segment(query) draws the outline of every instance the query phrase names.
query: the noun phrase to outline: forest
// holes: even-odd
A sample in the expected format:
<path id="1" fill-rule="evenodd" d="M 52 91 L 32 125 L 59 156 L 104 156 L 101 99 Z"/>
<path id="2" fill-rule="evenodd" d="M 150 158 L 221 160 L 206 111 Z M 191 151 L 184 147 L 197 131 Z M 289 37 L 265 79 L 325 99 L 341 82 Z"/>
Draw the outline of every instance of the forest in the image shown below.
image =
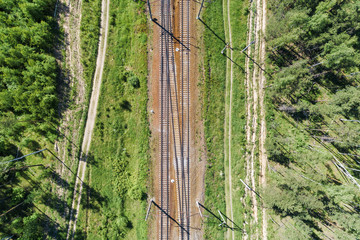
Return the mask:
<path id="1" fill-rule="evenodd" d="M 267 148 L 269 160 L 269 180 L 262 193 L 265 207 L 270 209 L 269 214 L 272 223 L 269 238 L 280 239 L 360 239 L 360 187 L 359 183 L 360 173 L 360 114 L 360 91 L 359 87 L 360 75 L 359 65 L 360 35 L 360 2 L 343 0 L 310 1 L 268 0 L 269 12 L 266 36 L 267 46 L 267 67 L 273 76 L 268 79 L 267 92 Z"/>
<path id="2" fill-rule="evenodd" d="M 266 87 L 268 172 L 266 186 L 259 190 L 259 201 L 267 210 L 269 220 L 268 239 L 360 239 L 360 87 L 360 2 L 355 0 L 268 0 L 268 21 L 266 33 L 267 51 L 266 70 L 269 74 Z M 28 161 L 7 161 L 48 146 L 57 138 L 56 126 L 59 120 L 58 83 L 59 67 L 55 58 L 54 47 L 61 38 L 61 33 L 53 16 L 57 0 L 0 0 L 0 238 L 12 237 L 18 239 L 43 239 L 45 234 L 48 238 L 62 239 L 67 229 L 60 229 L 57 223 L 42 210 L 44 206 L 57 210 L 67 204 L 58 200 L 47 179 L 71 188 L 71 184 L 62 181 L 43 160 L 47 158 L 54 160 L 50 153 L 45 151 Z M 101 98 L 100 103 L 111 102 L 118 107 L 111 108 L 101 103 L 94 138 L 100 143 L 93 149 L 95 161 L 90 169 L 94 181 L 92 188 L 105 196 L 103 202 L 92 199 L 95 208 L 88 211 L 98 220 L 90 222 L 89 238 L 99 236 L 110 238 L 144 238 L 147 233 L 146 223 L 138 221 L 136 213 L 144 215 L 146 206 L 147 152 L 149 132 L 147 126 L 146 99 L 147 55 L 138 58 L 137 51 L 146 51 L 147 42 L 144 3 L 114 1 L 111 13 L 111 29 L 109 59 L 105 74 L 104 86 L 105 97 Z M 223 140 L 224 136 L 223 117 L 217 120 L 216 115 L 223 116 L 225 83 L 223 79 L 227 59 L 218 57 L 222 48 L 209 30 L 205 30 L 204 46 L 219 54 L 215 55 L 208 51 L 204 53 L 206 67 L 204 71 L 204 103 L 210 107 L 205 112 L 205 133 L 209 165 L 206 175 L 207 192 L 205 204 L 221 209 L 225 209 L 225 203 L 216 200 L 224 197 L 223 176 L 216 173 L 224 171 Z M 86 56 L 83 60 L 86 82 L 90 85 L 95 66 L 99 19 L 99 11 L 93 15 L 87 14 L 82 20 L 81 47 Z M 221 1 L 214 1 L 206 10 L 204 20 L 214 31 L 221 32 L 223 28 Z M 221 237 L 224 233 L 213 223 L 206 231 L 205 236 Z M 100 1 L 84 1 L 84 9 L 100 9 Z M 85 216 L 80 216 L 79 232 L 87 228 Z M 129 62 L 135 67 L 129 70 L 125 63 Z M 113 98 L 118 92 L 124 93 L 120 97 Z M 109 183 L 119 186 L 115 191 Z M 105 166 L 112 175 L 105 174 Z M 211 89 L 219 90 L 210 94 Z M 143 131 L 135 131 L 140 126 Z M 104 130 L 105 125 L 111 133 Z M 117 138 L 115 143 L 110 139 Z M 113 211 L 115 205 L 118 212 Z"/>
<path id="3" fill-rule="evenodd" d="M 59 32 L 53 17 L 56 0 L 0 0 L 0 213 L 0 234 L 1 238 L 10 236 L 21 239 L 42 239 L 44 232 L 51 228 L 46 216 L 33 204 L 49 201 L 45 185 L 39 186 L 42 180 L 49 177 L 50 170 L 40 162 L 30 164 L 24 161 L 6 162 L 12 159 L 40 149 L 45 142 L 54 141 L 56 135 L 55 126 L 58 116 L 57 80 L 58 68 L 54 55 L 54 44 Z M 31 169 L 41 169 L 38 171 L 27 172 Z M 46 230 L 44 222 L 48 222 Z"/>

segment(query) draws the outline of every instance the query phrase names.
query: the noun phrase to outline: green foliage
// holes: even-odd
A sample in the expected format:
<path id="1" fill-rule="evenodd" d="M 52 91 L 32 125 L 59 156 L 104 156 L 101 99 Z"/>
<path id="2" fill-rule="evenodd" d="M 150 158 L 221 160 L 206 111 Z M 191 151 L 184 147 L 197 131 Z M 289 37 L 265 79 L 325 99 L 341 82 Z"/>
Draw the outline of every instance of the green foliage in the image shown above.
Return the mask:
<path id="1" fill-rule="evenodd" d="M 40 240 L 44 238 L 43 231 L 44 233 L 43 221 L 41 214 L 35 213 L 27 217 L 26 216 L 23 220 L 24 228 L 24 232 L 22 237 L 19 238 L 22 239 L 29 239 Z"/>
<path id="2" fill-rule="evenodd" d="M 57 65 L 51 51 L 56 33 L 54 29 L 54 21 L 51 16 L 52 14 L 52 7 L 55 3 L 55 0 L 49 1 L 28 1 L 24 0 L 20 1 L 12 1 L 0 1 L 0 19 L 0 115 L 3 127 L 0 132 L 0 155 L 5 156 L 13 152 L 13 143 L 26 134 L 27 131 L 37 131 L 41 132 L 41 127 L 42 123 L 36 125 L 35 129 L 29 124 L 19 123 L 14 119 L 55 122 L 56 120 L 57 104 L 56 87 Z M 51 133 L 43 134 L 48 137 L 52 134 Z M 5 122 L 9 122 L 8 127 L 5 127 Z"/>
<path id="3" fill-rule="evenodd" d="M 224 212 L 225 208 L 224 167 L 224 122 L 225 92 L 226 68 L 226 60 L 220 53 L 224 45 L 222 41 L 213 34 L 212 30 L 223 39 L 225 38 L 222 5 L 222 1 L 215 1 L 207 5 L 201 17 L 211 30 L 204 28 L 204 46 L 205 50 L 204 57 L 204 75 L 205 77 L 203 85 L 203 113 L 207 151 L 207 158 L 208 164 L 205 175 L 205 206 L 211 206 L 211 209 L 219 209 Z M 218 230 L 216 221 L 211 221 L 206 226 L 205 239 L 220 239 L 224 232 Z"/>
<path id="4" fill-rule="evenodd" d="M 321 211 L 324 209 L 324 205 L 321 201 L 323 197 L 321 193 L 319 188 L 315 182 L 308 182 L 308 180 L 303 178 L 299 175 L 293 172 L 292 175 L 286 175 L 286 178 L 281 178 L 277 179 L 278 188 L 268 188 L 264 195 L 265 200 L 270 207 L 274 208 L 277 212 L 283 216 L 291 215 L 292 216 L 302 216 L 306 217 L 310 211 Z"/>
<path id="5" fill-rule="evenodd" d="M 135 88 L 137 88 L 141 85 L 140 84 L 138 77 L 134 76 L 131 76 L 128 80 L 131 85 Z"/>
<path id="6" fill-rule="evenodd" d="M 98 52 L 99 37 L 100 33 L 101 9 L 101 0 L 90 0 L 82 2 L 82 11 L 80 33 L 81 45 L 81 59 L 84 69 L 84 77 L 86 84 L 86 96 L 90 98 L 91 91 L 92 87 L 92 82 L 96 67 L 96 60 Z"/>
<path id="7" fill-rule="evenodd" d="M 147 43 L 146 39 L 147 25 L 144 3 L 140 2 L 115 0 L 110 3 L 110 25 L 107 52 L 96 123 L 92 140 L 91 151 L 94 159 L 90 167 L 90 185 L 101 197 L 104 201 L 97 201 L 90 192 L 90 206 L 95 206 L 88 209 L 89 213 L 87 238 L 92 239 L 147 239 L 147 222 L 138 220 L 146 215 L 146 207 L 148 176 L 148 157 L 149 135 L 147 115 Z M 81 216 L 80 222 L 86 223 L 85 214 Z M 80 224 L 79 228 L 85 228 L 84 224 Z"/>
<path id="8" fill-rule="evenodd" d="M 39 149 L 42 142 L 55 139 L 53 124 L 56 124 L 58 100 L 56 92 L 56 80 L 58 68 L 53 53 L 53 48 L 58 32 L 55 26 L 55 21 L 52 17 L 56 0 L 0 0 L 0 161 L 4 162 Z M 18 162 L 1 164 L 0 183 L 1 214 L 6 213 L 0 219 L 0 234 L 12 235 L 17 239 L 43 239 L 46 234 L 44 228 L 47 220 L 34 209 L 34 204 L 41 203 L 32 197 L 39 194 L 41 183 L 36 181 L 46 179 L 38 173 L 45 169 L 39 164 L 39 159 L 35 157 L 30 157 Z M 32 168 L 31 175 L 25 170 Z M 42 159 L 42 163 L 47 162 Z"/>
<path id="9" fill-rule="evenodd" d="M 360 238 L 360 219 L 358 214 L 356 213 L 338 213 L 334 214 L 334 219 L 342 226 L 347 230 L 347 234 L 344 235 L 351 238 L 352 237 L 357 239 Z"/>
<path id="10" fill-rule="evenodd" d="M 359 231 L 356 227 L 359 210 L 359 190 L 333 163 L 339 161 L 347 167 L 351 175 L 358 179 L 359 175 L 356 170 L 359 166 L 356 156 L 359 155 L 359 137 L 360 125 L 356 122 L 347 120 L 359 120 L 360 103 L 359 80 L 356 74 L 359 68 L 360 4 L 354 1 L 283 1 L 273 0 L 269 2 L 270 13 L 267 34 L 269 56 L 268 69 L 272 69 L 274 78 L 270 80 L 271 87 L 268 96 L 268 110 L 270 114 L 267 119 L 268 133 L 266 144 L 272 170 L 267 186 L 264 190 L 264 203 L 273 210 L 271 212 L 286 220 L 305 235 L 296 236 L 289 231 L 281 231 L 273 235 L 278 239 L 287 239 L 322 238 L 357 239 Z"/>
<path id="11" fill-rule="evenodd" d="M 348 87 L 344 89 L 337 92 L 333 96 L 329 104 L 332 109 L 333 113 L 333 114 L 337 114 L 342 115 L 348 117 L 353 117 L 358 119 L 360 115 L 360 89 L 356 87 Z"/>
<path id="12" fill-rule="evenodd" d="M 2 6 L 9 4 L 14 7 L 11 8 L 7 6 L 5 11 L 1 12 L 0 39 L 0 77 L 1 81 L 0 86 L 0 95 L 1 109 L 2 113 L 8 112 L 12 112 L 19 116 L 27 114 L 34 120 L 44 119 L 49 120 L 53 120 L 56 115 L 57 100 L 55 92 L 57 66 L 55 60 L 50 51 L 53 42 L 55 31 L 52 29 L 53 21 L 50 16 L 52 12 L 47 12 L 50 3 L 54 5 L 55 1 L 37 1 L 36 3 L 28 1 L 9 1 L 0 3 Z"/>
<path id="13" fill-rule="evenodd" d="M 306 66 L 306 61 L 302 60 L 292 65 L 280 72 L 275 75 L 277 80 L 273 89 L 275 96 L 277 93 L 281 93 L 281 95 L 293 99 L 298 99 L 302 97 L 308 93 L 313 87 L 312 78 L 308 69 Z"/>

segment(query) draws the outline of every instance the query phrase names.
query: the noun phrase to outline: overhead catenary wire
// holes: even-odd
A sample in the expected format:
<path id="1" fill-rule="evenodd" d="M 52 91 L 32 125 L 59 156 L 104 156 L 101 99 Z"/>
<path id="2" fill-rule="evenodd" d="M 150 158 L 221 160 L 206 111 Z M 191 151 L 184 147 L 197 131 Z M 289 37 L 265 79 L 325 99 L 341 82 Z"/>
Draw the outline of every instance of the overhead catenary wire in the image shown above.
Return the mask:
<path id="1" fill-rule="evenodd" d="M 188 231 L 177 221 L 172 217 L 165 211 L 152 199 L 150 202 L 150 207 L 149 205 L 148 211 L 150 211 L 151 205 L 151 204 L 155 204 L 153 205 L 155 206 L 163 213 L 171 220 L 177 224 L 180 228 L 186 232 Z M 147 221 L 147 218 L 146 219 Z"/>
<path id="2" fill-rule="evenodd" d="M 74 175 L 81 181 L 82 181 L 66 164 L 50 150 L 47 148 L 45 148 L 31 153 L 14 159 L 8 161 L 2 162 L 0 162 L 0 164 L 4 164 L 21 160 L 29 156 L 33 155 L 46 151 L 50 152 L 50 154 L 54 156 L 57 161 L 58 161 L 64 166 Z"/>
<path id="3" fill-rule="evenodd" d="M 46 148 L 44 149 L 42 149 L 28 154 L 20 157 L 18 157 L 14 159 L 8 161 L 0 162 L 0 164 L 4 164 L 16 161 L 18 161 L 27 157 L 33 155 L 40 153 L 46 150 L 49 150 Z"/>
<path id="4" fill-rule="evenodd" d="M 153 22 L 166 32 L 170 36 L 180 44 L 186 48 L 187 50 L 191 50 L 181 42 L 178 38 L 173 35 L 173 33 L 168 30 L 156 21 L 158 20 L 154 18 L 152 18 L 152 14 L 150 14 L 150 20 Z M 149 0 L 147 0 L 149 11 L 149 13 L 151 13 L 151 9 Z"/>

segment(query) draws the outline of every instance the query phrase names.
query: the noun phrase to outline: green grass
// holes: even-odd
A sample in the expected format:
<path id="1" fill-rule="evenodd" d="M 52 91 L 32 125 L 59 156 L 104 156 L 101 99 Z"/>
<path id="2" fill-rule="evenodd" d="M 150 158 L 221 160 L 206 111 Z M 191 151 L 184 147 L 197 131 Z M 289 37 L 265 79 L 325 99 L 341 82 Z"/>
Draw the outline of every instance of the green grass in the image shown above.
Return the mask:
<path id="1" fill-rule="evenodd" d="M 229 102 L 229 94 L 225 99 L 225 94 L 229 89 L 230 85 L 226 81 L 226 73 L 230 79 L 229 66 L 226 62 L 226 57 L 221 54 L 221 50 L 224 48 L 225 44 L 208 29 L 204 26 L 204 64 L 203 68 L 205 77 L 202 89 L 204 97 L 203 108 L 203 114 L 205 125 L 205 132 L 208 161 L 208 166 L 206 170 L 205 183 L 205 206 L 214 211 L 220 210 L 226 214 L 225 187 L 228 183 L 226 178 L 228 167 L 228 159 L 225 159 L 224 152 L 224 147 L 228 148 L 228 141 L 224 141 L 224 136 L 227 137 L 228 129 L 224 129 L 225 118 L 225 101 Z M 237 63 L 233 65 L 233 77 L 232 122 L 232 163 L 233 197 L 234 221 L 237 225 L 242 226 L 244 208 L 241 203 L 240 199 L 243 194 L 243 188 L 239 179 L 244 177 L 244 168 L 245 134 L 244 130 L 245 120 L 245 107 L 244 73 L 243 71 L 245 59 L 239 52 L 246 44 L 247 18 L 244 14 L 244 2 L 239 0 L 230 2 L 233 47 L 235 50 L 233 54 L 233 60 Z M 225 20 L 225 28 L 227 28 L 227 16 L 222 14 L 227 12 L 227 8 L 223 13 L 223 7 L 227 7 L 226 2 L 216 1 L 207 5 L 205 10 L 202 15 L 204 22 L 221 38 L 225 40 L 224 18 Z M 205 239 L 223 239 L 225 230 L 217 227 L 218 223 L 213 219 L 209 219 L 205 225 Z M 231 56 L 228 50 L 226 55 Z M 226 42 L 228 42 L 228 36 L 226 36 Z M 237 232 L 235 236 L 237 237 L 239 233 Z"/>
<path id="2" fill-rule="evenodd" d="M 247 210 L 240 200 L 244 194 L 244 188 L 240 180 L 245 178 L 245 147 L 246 143 L 245 134 L 246 117 L 245 112 L 245 90 L 244 86 L 245 74 L 245 56 L 239 52 L 246 45 L 247 27 L 247 17 L 245 14 L 245 9 L 248 4 L 249 3 L 241 0 L 232 0 L 230 3 L 230 16 L 232 36 L 232 48 L 234 49 L 232 59 L 237 64 L 233 64 L 233 76 L 232 99 L 232 110 L 231 114 L 232 118 L 231 130 L 232 134 L 231 144 L 232 168 L 232 192 L 233 221 L 242 228 L 244 219 L 244 211 Z M 227 89 L 228 93 L 227 104 L 229 104 L 230 98 L 229 92 L 230 90 L 230 61 L 228 61 L 227 70 L 228 87 Z M 228 33 L 228 19 L 225 15 L 225 27 Z M 241 231 L 235 231 L 235 239 L 241 236 Z M 225 160 L 225 168 L 228 169 L 228 157 Z M 225 13 L 227 13 L 227 1 L 224 2 Z M 228 140 L 225 140 L 225 148 L 228 149 Z M 228 138 L 228 129 L 225 130 L 226 138 Z M 227 54 L 230 58 L 230 50 L 227 50 Z M 227 34 L 227 42 L 229 42 L 229 37 Z M 227 127 L 228 125 L 228 119 L 227 120 Z M 228 113 L 226 117 L 228 118 Z M 228 180 L 226 182 L 228 185 Z"/>
<path id="3" fill-rule="evenodd" d="M 81 11 L 82 13 L 81 18 L 80 37 L 81 41 L 80 45 L 81 49 L 81 61 L 83 65 L 84 69 L 83 75 L 86 85 L 86 97 L 89 102 L 91 93 L 93 76 L 95 72 L 96 66 L 96 61 L 98 50 L 99 36 L 100 32 L 101 10 L 101 0 L 88 0 L 82 2 L 82 7 Z"/>
<path id="4" fill-rule="evenodd" d="M 203 113 L 208 164 L 206 169 L 205 180 L 205 206 L 216 213 L 218 209 L 225 213 L 225 187 L 224 183 L 225 179 L 224 174 L 224 128 L 225 86 L 226 60 L 220 53 L 225 44 L 211 32 L 208 28 L 204 27 L 204 45 L 203 74 L 205 78 L 202 85 L 203 97 Z M 224 27 L 222 5 L 222 1 L 216 1 L 207 4 L 201 17 L 206 24 L 222 39 L 225 39 L 224 32 Z M 219 222 L 215 219 L 208 219 L 205 225 L 205 239 L 222 239 L 224 235 L 224 230 L 218 228 Z"/>
<path id="5" fill-rule="evenodd" d="M 147 225 L 144 219 L 145 215 L 148 172 L 148 142 L 149 134 L 146 108 L 147 100 L 147 25 L 144 3 L 117 1 L 112 1 L 110 8 L 110 28 L 108 38 L 107 54 L 97 114 L 97 119 L 90 152 L 92 156 L 89 162 L 90 203 L 84 202 L 83 209 L 80 213 L 80 227 L 82 232 L 79 236 L 84 235 L 86 220 L 86 213 L 89 217 L 87 232 L 87 238 L 92 239 L 104 238 L 109 239 L 145 239 L 147 235 Z"/>

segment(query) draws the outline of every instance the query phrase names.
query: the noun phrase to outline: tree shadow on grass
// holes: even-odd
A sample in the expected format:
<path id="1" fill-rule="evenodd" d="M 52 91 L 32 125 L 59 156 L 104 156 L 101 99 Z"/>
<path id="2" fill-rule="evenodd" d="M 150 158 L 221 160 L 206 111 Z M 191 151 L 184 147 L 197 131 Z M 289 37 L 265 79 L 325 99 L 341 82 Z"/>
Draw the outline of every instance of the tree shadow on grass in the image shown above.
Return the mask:
<path id="1" fill-rule="evenodd" d="M 92 166 L 98 167 L 98 162 L 95 157 L 92 153 L 88 153 L 86 159 L 87 163 L 91 165 Z"/>
<path id="2" fill-rule="evenodd" d="M 123 100 L 120 104 L 120 106 L 121 108 L 130 112 L 131 112 L 132 108 L 132 106 L 129 101 L 125 100 Z"/>
<path id="3" fill-rule="evenodd" d="M 90 187 L 87 183 L 83 183 L 83 190 L 85 190 L 85 194 L 83 191 L 82 204 L 83 208 L 88 209 L 99 211 L 102 206 L 106 203 L 108 202 L 108 198 L 102 195 L 92 187 Z"/>
<path id="4" fill-rule="evenodd" d="M 198 18 L 198 19 L 209 31 L 213 33 L 213 35 L 217 37 L 219 40 L 225 44 L 226 44 L 225 40 L 222 38 L 216 33 L 215 32 L 215 31 L 208 26 L 201 18 Z"/>

